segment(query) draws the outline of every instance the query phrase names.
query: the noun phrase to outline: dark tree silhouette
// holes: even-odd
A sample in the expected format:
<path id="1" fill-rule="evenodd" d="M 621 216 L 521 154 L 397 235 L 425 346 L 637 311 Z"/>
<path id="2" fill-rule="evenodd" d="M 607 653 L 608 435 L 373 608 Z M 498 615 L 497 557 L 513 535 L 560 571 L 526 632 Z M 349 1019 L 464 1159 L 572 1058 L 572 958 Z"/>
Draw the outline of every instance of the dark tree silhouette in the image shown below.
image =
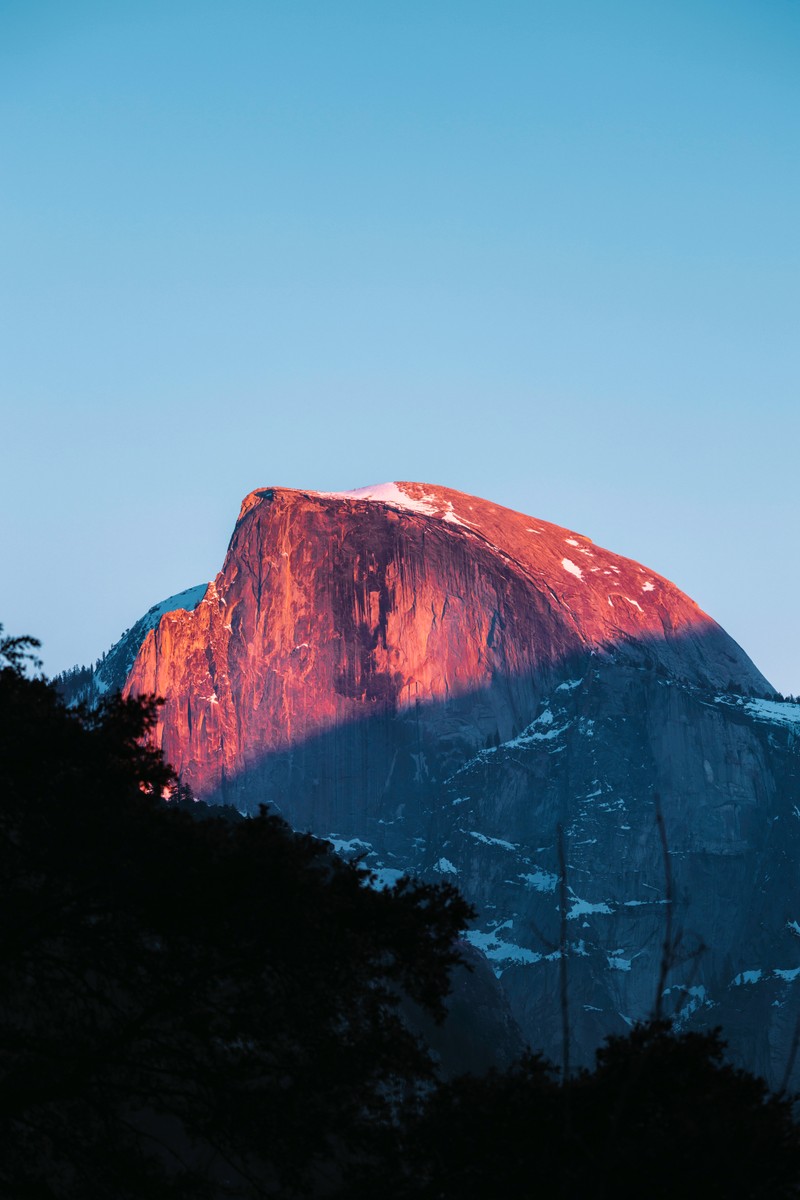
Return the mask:
<path id="1" fill-rule="evenodd" d="M 402 882 L 390 892 L 365 887 L 364 873 L 338 860 L 323 842 L 293 834 L 278 817 L 192 819 L 171 770 L 145 740 L 157 710 L 156 702 L 112 699 L 95 712 L 67 709 L 51 684 L 23 673 L 31 640 L 6 638 L 0 645 L 0 873 L 0 1194 L 6 1196 L 103 1198 L 347 1194 L 349 1173 L 381 1152 L 401 1103 L 433 1076 L 430 1061 L 397 1012 L 403 996 L 441 1016 L 457 935 L 471 913 L 455 889 Z"/>
<path id="2" fill-rule="evenodd" d="M 490 1197 L 556 1196 L 585 1200 L 593 1198 L 674 1200 L 684 1196 L 773 1200 L 800 1195 L 800 1141 L 789 1098 L 770 1096 L 762 1080 L 724 1063 L 720 1032 L 673 1034 L 667 1021 L 652 1021 L 634 1028 L 628 1036 L 610 1038 L 598 1052 L 594 1071 L 582 1070 L 562 1084 L 556 1069 L 537 1056 L 528 1057 L 509 1072 L 462 1078 L 437 1088 L 406 1134 L 406 1147 L 388 1195 L 395 1200 L 486 1200 Z"/>
<path id="3" fill-rule="evenodd" d="M 770 1096 L 762 1080 L 725 1064 L 720 1034 L 675 1033 L 656 1019 L 604 1044 L 593 1069 L 562 1076 L 541 1058 L 529 1055 L 508 1072 L 438 1083 L 429 1058 L 402 1015 L 407 1000 L 441 1017 L 459 932 L 472 914 L 455 889 L 403 881 L 389 892 L 366 887 L 364 873 L 265 811 L 253 820 L 196 805 L 146 738 L 158 702 L 109 699 L 95 711 L 66 708 L 53 685 L 26 674 L 37 645 L 33 639 L 0 637 L 0 1111 L 0 1196 L 50 1200 L 159 1200 L 180 1197 L 335 1197 L 339 1200 L 483 1200 L 538 1195 L 586 1198 L 762 1197 L 777 1200 L 800 1195 L 800 1143 L 789 1096 Z"/>

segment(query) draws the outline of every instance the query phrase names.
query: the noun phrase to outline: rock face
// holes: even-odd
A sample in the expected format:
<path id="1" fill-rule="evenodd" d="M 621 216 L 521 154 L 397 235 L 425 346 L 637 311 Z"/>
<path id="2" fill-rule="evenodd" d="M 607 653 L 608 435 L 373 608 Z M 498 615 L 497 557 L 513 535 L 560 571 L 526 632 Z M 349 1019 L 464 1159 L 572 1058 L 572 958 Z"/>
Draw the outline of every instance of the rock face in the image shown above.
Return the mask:
<path id="1" fill-rule="evenodd" d="M 740 648 L 677 587 L 644 567 L 597 547 L 586 537 L 448 489 L 404 482 L 333 495 L 276 488 L 255 491 L 245 499 L 222 570 L 195 608 L 164 612 L 142 641 L 125 686 L 130 693 L 156 693 L 166 698 L 156 735 L 168 758 L 201 798 L 251 811 L 270 802 L 296 827 L 330 838 L 342 853 L 360 853 L 384 883 L 405 871 L 453 880 L 481 912 L 470 940 L 489 960 L 530 1043 L 557 1057 L 561 1034 L 559 992 L 560 925 L 558 827 L 565 843 L 570 1006 L 574 1060 L 588 1061 L 600 1039 L 653 1009 L 669 909 L 680 944 L 671 956 L 663 1006 L 681 1022 L 721 1024 L 741 1060 L 779 1082 L 791 1051 L 800 991 L 800 897 L 795 904 L 800 845 L 797 774 L 800 707 L 765 699 L 775 693 Z M 659 795 L 669 852 L 666 860 L 655 814 Z"/>

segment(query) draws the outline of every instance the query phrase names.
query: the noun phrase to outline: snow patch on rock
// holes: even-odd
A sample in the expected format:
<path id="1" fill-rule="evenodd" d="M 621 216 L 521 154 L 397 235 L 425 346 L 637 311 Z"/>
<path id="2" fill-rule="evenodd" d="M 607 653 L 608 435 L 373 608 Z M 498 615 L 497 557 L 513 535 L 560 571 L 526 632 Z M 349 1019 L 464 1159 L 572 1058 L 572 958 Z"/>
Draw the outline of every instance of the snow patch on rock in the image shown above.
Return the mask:
<path id="1" fill-rule="evenodd" d="M 503 839 L 486 836 L 482 833 L 475 831 L 465 831 L 472 837 L 483 844 L 500 846 L 498 847 L 515 852 L 519 849 L 517 845 Z"/>
<path id="2" fill-rule="evenodd" d="M 547 893 L 554 892 L 558 882 L 558 876 L 542 869 L 537 866 L 533 872 L 520 874 L 519 878 L 523 880 L 527 886 L 540 892 Z"/>
<path id="3" fill-rule="evenodd" d="M 393 868 L 381 867 L 371 869 L 369 881 L 370 885 L 377 890 L 383 890 L 392 888 L 404 875 L 404 871 Z"/>
<path id="4" fill-rule="evenodd" d="M 572 680 L 573 679 L 567 680 L 558 685 L 555 691 L 571 691 L 580 686 L 583 681 L 583 678 Z"/>
<path id="5" fill-rule="evenodd" d="M 467 528 L 474 523 L 459 517 L 454 508 L 452 501 L 448 500 L 443 503 L 435 494 L 427 492 L 418 497 L 412 497 L 395 481 L 338 492 L 318 492 L 314 494 L 329 498 L 367 500 L 393 506 L 423 515 L 438 517 L 446 522 Z"/>
<path id="6" fill-rule="evenodd" d="M 372 851 L 372 845 L 358 838 L 353 838 L 348 840 L 340 838 L 336 835 L 329 835 L 326 839 L 333 847 L 336 852 L 341 855 L 354 854 L 359 854 Z"/>
<path id="7" fill-rule="evenodd" d="M 415 499 L 406 494 L 394 481 L 338 492 L 319 492 L 315 494 L 325 497 L 362 500 L 370 500 L 391 505 L 427 515 L 435 515 L 435 501 L 433 496 L 425 494 L 420 499 Z"/>
<path id="8" fill-rule="evenodd" d="M 607 956 L 607 961 L 609 968 L 620 971 L 629 972 L 631 968 L 632 959 L 627 959 L 622 956 L 622 949 L 610 952 Z"/>
<path id="9" fill-rule="evenodd" d="M 458 873 L 457 869 L 453 863 L 448 859 L 442 856 L 435 865 L 434 869 L 440 873 L 445 874 L 452 874 L 454 875 Z"/>
<path id="10" fill-rule="evenodd" d="M 613 915 L 613 909 L 605 902 L 593 903 L 575 896 L 573 896 L 570 901 L 571 905 L 570 911 L 567 915 L 567 920 L 574 920 L 581 916 L 597 914 Z"/>
<path id="11" fill-rule="evenodd" d="M 794 982 L 800 975 L 800 967 L 792 969 L 781 969 L 775 968 L 773 971 L 773 975 L 787 982 Z"/>
<path id="12" fill-rule="evenodd" d="M 523 964 L 533 964 L 541 961 L 543 956 L 539 953 L 503 940 L 497 935 L 503 930 L 511 927 L 512 923 L 510 920 L 497 925 L 491 932 L 484 932 L 476 930 L 467 931 L 465 938 L 472 946 L 480 950 L 490 961 Z"/>
<path id="13" fill-rule="evenodd" d="M 580 580 L 583 580 L 583 573 L 580 567 L 579 567 L 571 560 L 567 558 L 562 558 L 561 563 L 563 569 Z"/>
<path id="14" fill-rule="evenodd" d="M 746 702 L 744 706 L 746 710 L 759 720 L 772 722 L 792 728 L 800 728 L 800 705 L 789 702 L 772 701 L 764 699 L 754 699 Z"/>
<path id="15" fill-rule="evenodd" d="M 742 709 L 756 720 L 778 725 L 794 730 L 800 731 L 800 705 L 789 701 L 772 700 L 739 696 L 723 693 L 715 695 L 715 703 Z"/>
<path id="16" fill-rule="evenodd" d="M 732 981 L 730 986 L 738 986 L 754 984 L 758 982 L 762 979 L 762 969 L 755 969 L 753 970 L 747 970 L 736 975 Z"/>

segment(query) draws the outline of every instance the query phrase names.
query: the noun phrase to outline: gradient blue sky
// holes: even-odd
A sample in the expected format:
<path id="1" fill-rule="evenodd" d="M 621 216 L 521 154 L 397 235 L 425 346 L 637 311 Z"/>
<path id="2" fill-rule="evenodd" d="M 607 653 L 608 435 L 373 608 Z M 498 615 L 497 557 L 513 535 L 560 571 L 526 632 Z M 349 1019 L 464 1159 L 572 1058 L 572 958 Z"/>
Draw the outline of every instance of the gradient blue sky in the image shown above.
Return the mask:
<path id="1" fill-rule="evenodd" d="M 637 3 L 404 0 L 118 1 L 2 0 L 0 27 L 0 615 L 8 631 L 41 636 L 48 671 L 93 659 L 154 602 L 217 573 L 243 494 L 268 483 L 330 490 L 401 478 L 448 484 L 573 528 L 673 579 L 726 627 L 780 690 L 799 692 L 800 503 L 800 6 L 792 0 Z"/>

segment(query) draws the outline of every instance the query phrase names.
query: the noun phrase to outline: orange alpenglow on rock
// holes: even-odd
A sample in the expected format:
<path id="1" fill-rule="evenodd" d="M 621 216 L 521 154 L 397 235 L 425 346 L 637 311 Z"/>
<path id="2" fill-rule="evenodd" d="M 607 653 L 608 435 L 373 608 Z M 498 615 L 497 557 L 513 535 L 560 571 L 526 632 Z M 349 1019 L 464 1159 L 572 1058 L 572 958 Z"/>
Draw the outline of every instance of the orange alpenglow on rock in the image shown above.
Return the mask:
<path id="1" fill-rule="evenodd" d="M 436 705 L 430 719 L 441 722 L 438 704 L 449 701 L 462 738 L 478 747 L 495 732 L 502 738 L 529 720 L 539 695 L 578 657 L 640 642 L 663 667 L 710 677 L 722 688 L 733 678 L 756 691 L 769 686 L 730 638 L 673 584 L 639 564 L 595 546 L 589 538 L 451 489 L 404 481 L 335 494 L 276 488 L 254 490 L 245 498 L 222 569 L 195 610 L 168 612 L 145 638 L 127 682 L 128 693 L 154 692 L 166 699 L 156 735 L 167 756 L 201 797 L 236 799 L 236 782 L 263 758 L 343 724 L 385 713 Z M 477 703 L 480 711 L 459 722 L 458 712 Z"/>

